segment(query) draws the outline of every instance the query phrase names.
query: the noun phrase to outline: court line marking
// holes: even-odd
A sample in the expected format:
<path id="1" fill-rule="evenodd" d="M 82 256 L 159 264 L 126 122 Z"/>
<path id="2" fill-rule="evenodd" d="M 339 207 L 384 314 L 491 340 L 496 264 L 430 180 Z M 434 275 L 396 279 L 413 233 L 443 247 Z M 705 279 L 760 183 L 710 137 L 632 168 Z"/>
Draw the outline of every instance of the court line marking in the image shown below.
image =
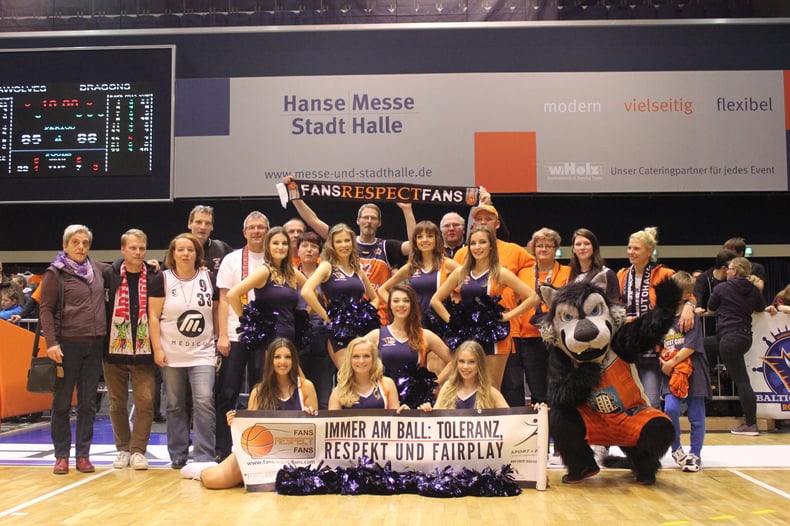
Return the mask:
<path id="1" fill-rule="evenodd" d="M 780 496 L 790 500 L 790 494 L 781 490 L 761 481 L 743 473 L 736 469 L 731 469 L 727 471 L 729 471 L 744 479 L 753 483 L 759 486 Z"/>
<path id="2" fill-rule="evenodd" d="M 8 509 L 4 511 L 0 512 L 0 518 L 3 518 L 28 507 L 75 488 L 93 481 L 110 474 L 114 472 L 113 468 L 98 473 L 82 480 L 30 500 Z"/>

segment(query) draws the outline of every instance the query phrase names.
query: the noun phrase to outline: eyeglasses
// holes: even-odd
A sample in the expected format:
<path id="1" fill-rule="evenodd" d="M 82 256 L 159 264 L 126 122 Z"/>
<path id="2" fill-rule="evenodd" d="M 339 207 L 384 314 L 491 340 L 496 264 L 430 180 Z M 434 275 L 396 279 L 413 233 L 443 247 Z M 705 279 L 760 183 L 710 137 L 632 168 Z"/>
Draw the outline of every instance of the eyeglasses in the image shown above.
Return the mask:
<path id="1" fill-rule="evenodd" d="M 733 267 L 727 267 L 726 271 L 727 269 L 728 271 L 731 270 L 736 271 L 737 269 Z"/>
<path id="2" fill-rule="evenodd" d="M 262 225 L 251 225 L 245 227 L 245 230 L 250 231 L 255 231 L 259 230 L 264 231 L 268 231 L 270 228 L 268 226 Z"/>
<path id="3" fill-rule="evenodd" d="M 464 226 L 459 223 L 449 223 L 441 226 L 441 229 L 452 229 L 461 228 Z"/>
<path id="4" fill-rule="evenodd" d="M 537 245 L 536 244 L 535 249 L 540 250 L 550 250 L 555 249 L 555 245 Z"/>

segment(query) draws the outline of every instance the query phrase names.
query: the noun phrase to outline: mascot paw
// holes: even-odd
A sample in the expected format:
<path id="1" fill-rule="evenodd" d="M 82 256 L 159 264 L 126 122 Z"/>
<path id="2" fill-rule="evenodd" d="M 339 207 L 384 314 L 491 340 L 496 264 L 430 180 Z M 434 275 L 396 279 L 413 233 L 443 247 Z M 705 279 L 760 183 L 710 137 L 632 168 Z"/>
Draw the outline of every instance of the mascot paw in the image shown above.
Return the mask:
<path id="1" fill-rule="evenodd" d="M 582 482 L 584 479 L 592 477 L 598 474 L 600 470 L 597 465 L 593 466 L 584 467 L 579 473 L 569 472 L 562 477 L 562 482 L 566 484 L 576 484 Z"/>
<path id="2" fill-rule="evenodd" d="M 633 463 L 626 457 L 614 455 L 607 455 L 603 460 L 604 467 L 614 469 L 633 469 Z"/>
<path id="3" fill-rule="evenodd" d="M 656 475 L 653 473 L 648 473 L 646 474 L 638 474 L 636 478 L 636 482 L 641 485 L 654 485 L 656 482 Z"/>

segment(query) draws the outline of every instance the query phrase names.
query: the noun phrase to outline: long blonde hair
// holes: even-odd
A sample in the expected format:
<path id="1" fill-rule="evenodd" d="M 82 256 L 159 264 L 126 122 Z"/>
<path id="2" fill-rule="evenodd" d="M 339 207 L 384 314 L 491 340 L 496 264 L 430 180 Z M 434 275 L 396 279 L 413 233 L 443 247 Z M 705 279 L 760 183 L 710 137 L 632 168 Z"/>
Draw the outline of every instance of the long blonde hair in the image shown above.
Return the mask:
<path id="1" fill-rule="evenodd" d="M 480 232 L 485 233 L 488 239 L 491 248 L 489 256 L 489 283 L 499 283 L 500 273 L 500 268 L 498 252 L 497 240 L 494 232 L 493 232 L 484 225 L 477 225 L 472 228 L 467 239 L 467 247 L 469 247 L 469 243 L 473 234 Z M 470 250 L 468 250 L 462 268 L 460 276 L 462 284 L 470 274 L 472 269 L 474 268 L 475 260 Z"/>
<path id="2" fill-rule="evenodd" d="M 377 347 L 370 341 L 362 337 L 357 337 L 350 342 L 347 348 L 343 361 L 337 374 L 337 384 L 336 388 L 338 400 L 343 407 L 351 407 L 359 400 L 359 396 L 352 366 L 352 357 L 354 349 L 360 345 L 367 345 L 371 348 L 372 364 L 370 372 L 369 380 L 377 387 L 383 375 L 384 368 L 379 356 Z M 376 388 L 373 393 L 378 395 L 378 389 Z"/>
<path id="3" fill-rule="evenodd" d="M 339 264 L 338 256 L 334 248 L 334 238 L 341 233 L 348 233 L 352 241 L 352 249 L 349 258 L 349 263 L 355 270 L 360 271 L 359 251 L 354 231 L 347 225 L 343 223 L 339 223 L 331 227 L 325 240 L 321 255 L 322 259 L 329 262 L 333 268 Z"/>
<path id="4" fill-rule="evenodd" d="M 476 409 L 494 408 L 494 402 L 490 395 L 492 386 L 487 369 L 485 353 L 481 345 L 477 341 L 467 340 L 456 349 L 454 356 L 452 369 L 446 381 L 440 390 L 435 407 L 437 409 L 456 409 L 458 388 L 463 384 L 463 379 L 458 371 L 458 356 L 461 351 L 469 351 L 477 361 L 478 370 L 476 379 L 477 389 L 475 405 Z"/>

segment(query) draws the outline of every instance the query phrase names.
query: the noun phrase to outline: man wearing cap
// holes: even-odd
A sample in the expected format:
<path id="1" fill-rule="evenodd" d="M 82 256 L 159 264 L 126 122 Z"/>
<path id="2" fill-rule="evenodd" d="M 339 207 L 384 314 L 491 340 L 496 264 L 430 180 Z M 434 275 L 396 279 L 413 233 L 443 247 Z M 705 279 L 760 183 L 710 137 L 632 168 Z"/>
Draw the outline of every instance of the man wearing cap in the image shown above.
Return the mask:
<path id="1" fill-rule="evenodd" d="M 521 269 L 533 265 L 535 260 L 524 248 L 514 243 L 503 241 L 497 238 L 497 248 L 500 265 L 517 275 Z M 500 225 L 499 213 L 492 204 L 482 204 L 472 210 L 470 215 L 472 226 L 484 225 L 496 235 Z M 510 288 L 505 288 L 500 304 L 509 310 L 515 308 L 518 303 L 515 294 Z M 519 319 L 517 317 L 510 320 L 511 332 L 511 337 L 521 337 Z M 465 245 L 456 252 L 454 260 L 463 265 L 468 253 L 468 249 Z"/>

